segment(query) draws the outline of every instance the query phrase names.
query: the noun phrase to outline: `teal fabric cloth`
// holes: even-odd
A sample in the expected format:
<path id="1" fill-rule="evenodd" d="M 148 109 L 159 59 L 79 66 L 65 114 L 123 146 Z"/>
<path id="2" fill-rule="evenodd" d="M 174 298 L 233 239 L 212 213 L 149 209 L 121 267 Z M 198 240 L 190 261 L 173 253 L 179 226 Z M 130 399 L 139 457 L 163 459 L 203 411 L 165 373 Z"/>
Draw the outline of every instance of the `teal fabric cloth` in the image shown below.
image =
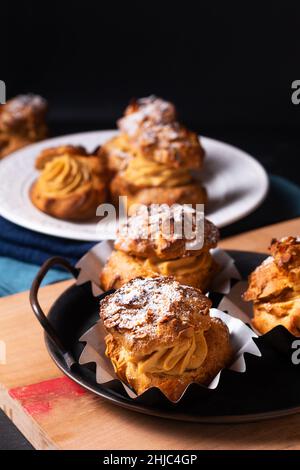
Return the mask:
<path id="1" fill-rule="evenodd" d="M 39 266 L 10 258 L 0 257 L 0 297 L 10 295 L 19 292 L 28 290 L 39 268 Z M 72 277 L 67 272 L 52 269 L 47 274 L 43 283 L 45 285 Z"/>
<path id="2" fill-rule="evenodd" d="M 221 229 L 221 237 L 223 238 L 242 232 L 285 220 L 291 219 L 300 216 L 300 187 L 277 175 L 270 175 L 270 189 L 268 195 L 263 203 L 258 209 L 248 216 L 237 222 Z M 19 257 L 17 247 L 20 252 L 20 246 L 14 241 L 16 245 L 16 250 L 14 250 L 15 259 L 7 256 L 0 256 L 0 296 L 4 296 L 27 290 L 29 289 L 40 265 L 15 258 Z M 60 270 L 51 270 L 45 279 L 43 284 L 48 284 L 70 278 L 70 274 Z M 66 246 L 64 251 L 65 255 L 73 256 L 76 261 L 79 255 L 77 247 L 72 250 L 72 241 L 68 246 Z M 56 254 L 56 246 L 59 242 L 57 239 L 53 238 L 53 248 L 50 255 L 45 255 L 43 259 Z M 28 251 L 31 251 L 32 259 L 36 260 L 36 246 L 28 246 Z M 47 249 L 50 242 L 52 237 L 48 237 L 47 244 Z M 37 233 L 36 241 L 40 237 Z M 89 249 L 89 245 L 85 250 Z M 44 249 L 44 244 L 41 249 Z"/>

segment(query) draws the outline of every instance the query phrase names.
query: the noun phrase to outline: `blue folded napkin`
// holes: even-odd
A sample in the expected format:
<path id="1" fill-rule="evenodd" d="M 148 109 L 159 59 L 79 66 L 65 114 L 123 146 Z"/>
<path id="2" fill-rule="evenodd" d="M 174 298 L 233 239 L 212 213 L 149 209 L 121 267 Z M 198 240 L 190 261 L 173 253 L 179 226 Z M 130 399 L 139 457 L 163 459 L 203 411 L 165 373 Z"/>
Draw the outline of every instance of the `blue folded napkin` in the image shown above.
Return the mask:
<path id="1" fill-rule="evenodd" d="M 25 262 L 41 265 L 47 258 L 54 256 L 62 256 L 68 259 L 73 265 L 97 242 L 83 242 L 50 236 L 38 233 L 21 227 L 8 221 L 0 216 L 0 256 L 10 257 Z"/>
<path id="2" fill-rule="evenodd" d="M 0 257 L 0 297 L 10 295 L 19 292 L 29 290 L 31 286 L 31 284 L 39 269 L 38 265 L 27 263 L 10 258 Z M 68 272 L 51 269 L 48 272 L 42 284 L 44 285 L 60 281 L 61 280 L 69 279 L 71 276 Z"/>

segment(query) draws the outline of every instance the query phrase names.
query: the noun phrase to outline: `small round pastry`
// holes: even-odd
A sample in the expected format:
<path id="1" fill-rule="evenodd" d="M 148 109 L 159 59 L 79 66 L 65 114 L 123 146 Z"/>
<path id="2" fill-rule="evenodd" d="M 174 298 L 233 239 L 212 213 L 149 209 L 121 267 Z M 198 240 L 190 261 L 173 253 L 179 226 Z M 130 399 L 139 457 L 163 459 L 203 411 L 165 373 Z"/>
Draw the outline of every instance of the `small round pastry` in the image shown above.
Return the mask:
<path id="1" fill-rule="evenodd" d="M 150 277 L 157 275 L 172 276 L 181 283 L 198 288 L 205 293 L 209 288 L 211 283 L 219 268 L 209 250 L 217 246 L 219 235 L 218 229 L 212 223 L 204 219 L 203 235 L 201 231 L 202 223 L 196 228 L 195 214 L 192 212 L 192 237 L 187 237 L 183 230 L 182 207 L 171 210 L 169 219 L 164 218 L 163 212 L 159 215 L 139 214 L 129 217 L 126 225 L 121 226 L 111 254 L 100 274 L 100 283 L 104 290 L 120 287 L 135 277 Z M 177 231 L 180 222 L 180 233 Z"/>
<path id="2" fill-rule="evenodd" d="M 300 336 L 300 239 L 293 237 L 286 237 L 280 240 L 272 240 L 270 248 L 271 256 L 264 261 L 249 277 L 249 283 L 247 291 L 243 295 L 244 300 L 253 302 L 254 317 L 252 322 L 254 327 L 263 334 L 267 332 L 278 325 L 285 326 L 294 336 Z"/>
<path id="3" fill-rule="evenodd" d="M 41 158 L 38 164 L 42 166 L 42 171 L 39 177 L 33 185 L 30 194 L 31 200 L 36 207 L 42 211 L 54 217 L 70 220 L 85 220 L 90 219 L 95 216 L 98 205 L 104 202 L 106 198 L 106 183 L 103 164 L 98 156 L 82 156 L 70 154 L 54 156 L 44 155 L 45 159 Z"/>
<path id="4" fill-rule="evenodd" d="M 114 204 L 118 205 L 120 196 L 127 196 L 127 202 L 128 206 L 139 204 L 148 206 L 152 204 L 166 204 L 170 206 L 174 204 L 190 204 L 194 206 L 197 204 L 207 204 L 207 190 L 197 182 L 192 181 L 188 184 L 175 187 L 151 187 L 139 189 L 136 189 L 133 184 L 129 184 L 123 177 L 122 172 L 115 175 L 110 184 L 110 190 L 111 198 Z"/>
<path id="5" fill-rule="evenodd" d="M 153 152 L 153 157 L 143 155 L 140 147 L 135 147 L 133 144 L 128 146 L 125 153 L 126 157 L 122 162 L 122 170 L 117 171 L 110 184 L 110 190 L 112 201 L 116 204 L 118 204 L 120 196 L 127 196 L 129 206 L 136 204 L 143 204 L 147 205 L 154 204 L 192 204 L 207 203 L 207 194 L 205 189 L 197 182 L 193 178 L 189 168 L 194 167 L 201 163 L 195 163 L 195 156 L 197 152 L 193 150 L 193 146 L 179 143 L 182 148 L 179 150 L 175 160 L 170 155 L 178 143 L 174 142 L 174 147 L 166 142 L 166 148 L 169 153 L 167 157 L 168 165 L 161 153 L 162 162 L 158 161 Z M 113 157 L 112 151 L 108 152 L 104 149 L 108 158 L 110 167 L 114 169 L 121 167 L 120 162 L 120 158 Z M 152 127 L 147 130 L 152 133 Z M 199 148 L 199 142 L 195 147 Z"/>
<path id="6" fill-rule="evenodd" d="M 118 126 L 121 132 L 130 136 L 135 136 L 141 127 L 148 127 L 157 124 L 167 124 L 176 120 L 176 110 L 173 104 L 155 96 L 156 95 L 151 95 L 151 96 L 132 101 L 126 109 L 123 117 L 118 122 Z"/>
<path id="7" fill-rule="evenodd" d="M 191 171 L 201 169 L 203 165 L 204 151 L 196 133 L 190 131 L 176 121 L 176 110 L 172 104 L 153 96 L 132 102 L 125 111 L 125 116 L 117 122 L 121 133 L 103 145 L 99 151 L 100 155 L 106 158 L 112 178 L 110 186 L 111 199 L 114 204 L 118 205 L 120 196 L 128 196 L 128 205 L 137 204 L 188 204 L 207 203 L 207 192 L 192 176 Z"/>
<path id="8" fill-rule="evenodd" d="M 31 143 L 38 141 L 46 137 L 47 133 L 47 127 L 45 122 L 45 118 L 47 109 L 47 103 L 41 96 L 29 94 L 27 95 L 20 95 L 10 100 L 5 104 L 0 106 L 0 158 Z"/>
<path id="9" fill-rule="evenodd" d="M 172 278 L 158 277 L 146 279 L 137 278 L 129 282 L 114 293 L 106 297 L 100 304 L 100 315 L 107 333 L 106 340 L 106 354 L 110 359 L 116 373 L 120 379 L 131 386 L 139 396 L 150 387 L 157 387 L 172 401 L 178 401 L 188 385 L 194 382 L 208 385 L 221 369 L 229 365 L 232 355 L 229 332 L 225 324 L 220 320 L 209 317 L 210 300 L 197 289 L 181 285 Z"/>

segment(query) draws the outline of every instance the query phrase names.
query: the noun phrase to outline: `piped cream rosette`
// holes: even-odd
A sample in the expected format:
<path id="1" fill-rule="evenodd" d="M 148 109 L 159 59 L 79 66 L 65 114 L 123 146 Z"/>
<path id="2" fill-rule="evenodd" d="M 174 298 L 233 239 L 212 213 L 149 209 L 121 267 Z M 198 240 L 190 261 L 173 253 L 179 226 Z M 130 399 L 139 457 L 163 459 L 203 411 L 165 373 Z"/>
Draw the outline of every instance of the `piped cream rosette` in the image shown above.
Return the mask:
<path id="1" fill-rule="evenodd" d="M 156 187 L 171 187 L 182 186 L 188 184 L 192 181 L 192 178 L 189 170 L 185 168 L 173 168 L 145 158 L 139 155 L 135 158 L 132 158 L 129 162 L 126 169 L 123 174 L 123 178 L 130 184 L 139 188 Z"/>
<path id="2" fill-rule="evenodd" d="M 88 156 L 82 156 L 63 154 L 51 159 L 45 164 L 39 177 L 34 184 L 31 191 L 31 200 L 37 208 L 52 216 L 64 219 L 87 219 L 96 215 L 96 207 L 104 201 L 106 192 L 104 176 L 101 173 L 102 169 L 98 157 Z"/>

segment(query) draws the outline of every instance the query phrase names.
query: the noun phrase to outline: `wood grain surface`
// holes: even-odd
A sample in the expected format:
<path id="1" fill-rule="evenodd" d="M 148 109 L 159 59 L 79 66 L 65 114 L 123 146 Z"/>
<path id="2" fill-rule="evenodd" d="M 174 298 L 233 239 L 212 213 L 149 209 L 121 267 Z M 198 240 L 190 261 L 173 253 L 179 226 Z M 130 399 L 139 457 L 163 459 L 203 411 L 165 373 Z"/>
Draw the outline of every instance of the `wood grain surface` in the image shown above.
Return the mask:
<path id="1" fill-rule="evenodd" d="M 0 299 L 0 406 L 36 449 L 216 449 L 300 449 L 300 415 L 256 423 L 233 425 L 201 425 L 193 423 L 176 422 L 144 415 L 124 410 L 82 389 L 63 376 L 50 359 L 45 348 L 42 331 L 31 310 L 27 292 Z M 271 238 L 300 233 L 300 218 L 251 232 L 222 241 L 222 248 L 249 250 L 265 252 Z M 73 281 L 67 281 L 42 288 L 40 294 L 40 301 L 46 312 L 53 302 Z"/>

